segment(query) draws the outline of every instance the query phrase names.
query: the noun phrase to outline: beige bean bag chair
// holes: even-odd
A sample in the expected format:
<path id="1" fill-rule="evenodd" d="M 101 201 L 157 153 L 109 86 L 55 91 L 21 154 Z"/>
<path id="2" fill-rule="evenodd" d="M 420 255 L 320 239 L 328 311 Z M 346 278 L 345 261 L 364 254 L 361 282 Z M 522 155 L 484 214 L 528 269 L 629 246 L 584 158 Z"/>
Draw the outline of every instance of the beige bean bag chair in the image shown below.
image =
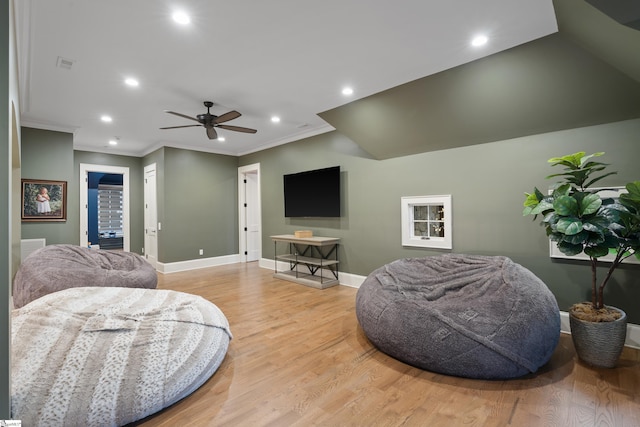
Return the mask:
<path id="1" fill-rule="evenodd" d="M 11 418 L 20 419 L 25 427 L 79 426 L 121 426 L 139 420 L 176 402 L 193 392 L 212 376 L 224 359 L 232 335 L 226 317 L 216 305 L 198 296 L 169 290 L 109 287 L 81 287 L 68 289 L 46 295 L 12 312 Z"/>

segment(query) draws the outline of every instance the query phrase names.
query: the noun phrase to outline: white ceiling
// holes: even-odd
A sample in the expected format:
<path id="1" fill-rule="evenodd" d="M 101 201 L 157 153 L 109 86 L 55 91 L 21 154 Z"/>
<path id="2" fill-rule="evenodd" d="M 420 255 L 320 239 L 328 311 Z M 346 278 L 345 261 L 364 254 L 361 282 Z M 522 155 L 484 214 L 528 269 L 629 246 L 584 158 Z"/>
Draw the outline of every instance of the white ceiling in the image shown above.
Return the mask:
<path id="1" fill-rule="evenodd" d="M 16 22 L 19 57 L 22 125 L 74 133 L 74 149 L 142 156 L 164 145 L 234 155 L 242 155 L 333 129 L 316 114 L 390 88 L 556 32 L 557 26 L 551 0 L 407 0 L 394 2 L 375 0 L 335 0 L 313 1 L 296 0 L 250 1 L 176 0 L 16 0 Z M 204 100 L 214 101 L 213 114 L 219 115 L 235 109 L 243 115 L 227 124 L 258 129 L 256 135 L 218 130 L 227 141 L 209 141 L 202 127 L 166 130 L 158 128 L 196 123 L 164 112 L 170 110 L 193 116 L 205 112 Z M 176 8 L 191 14 L 191 25 L 179 27 L 170 17 Z M 469 46 L 470 39 L 479 32 L 489 36 L 489 44 L 479 49 Z M 138 88 L 127 87 L 122 81 L 131 75 L 141 81 Z M 70 70 L 57 67 L 58 56 L 74 62 Z M 342 96 L 341 89 L 348 84 L 355 90 L 351 97 Z M 113 117 L 113 123 L 104 123 L 99 119 L 104 113 Z M 118 146 L 108 146 L 108 139 L 119 138 Z M 282 117 L 277 125 L 269 120 L 273 114 Z"/>

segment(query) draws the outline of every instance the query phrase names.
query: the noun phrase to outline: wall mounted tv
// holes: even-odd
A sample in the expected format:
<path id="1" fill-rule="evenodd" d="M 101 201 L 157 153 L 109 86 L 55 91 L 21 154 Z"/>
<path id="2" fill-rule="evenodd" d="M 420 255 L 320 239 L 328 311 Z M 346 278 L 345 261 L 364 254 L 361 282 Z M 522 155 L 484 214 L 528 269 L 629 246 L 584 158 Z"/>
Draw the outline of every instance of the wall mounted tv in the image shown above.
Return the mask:
<path id="1" fill-rule="evenodd" d="M 284 188 L 285 217 L 340 217 L 340 166 L 326 168 L 285 175 L 283 176 Z"/>

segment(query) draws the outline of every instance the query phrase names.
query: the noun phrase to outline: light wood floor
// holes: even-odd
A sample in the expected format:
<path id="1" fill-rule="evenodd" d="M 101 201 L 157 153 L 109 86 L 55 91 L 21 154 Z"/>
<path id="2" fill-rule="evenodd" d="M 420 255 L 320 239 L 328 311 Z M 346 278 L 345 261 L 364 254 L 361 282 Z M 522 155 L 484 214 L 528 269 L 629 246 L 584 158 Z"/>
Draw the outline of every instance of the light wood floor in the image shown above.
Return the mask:
<path id="1" fill-rule="evenodd" d="M 228 317 L 234 336 L 225 359 L 217 372 L 196 392 L 167 409 L 136 424 L 140 426 L 515 426 L 640 426 L 640 351 L 625 349 L 618 367 L 610 370 L 589 368 L 577 361 L 570 337 L 563 335 L 551 361 L 536 374 L 525 378 L 507 381 L 470 380 L 440 375 L 411 367 L 376 350 L 367 339 L 357 322 L 354 309 L 356 289 L 340 286 L 319 290 L 272 278 L 272 272 L 250 263 L 159 275 L 159 288 L 176 290 L 200 295 L 216 304 Z"/>

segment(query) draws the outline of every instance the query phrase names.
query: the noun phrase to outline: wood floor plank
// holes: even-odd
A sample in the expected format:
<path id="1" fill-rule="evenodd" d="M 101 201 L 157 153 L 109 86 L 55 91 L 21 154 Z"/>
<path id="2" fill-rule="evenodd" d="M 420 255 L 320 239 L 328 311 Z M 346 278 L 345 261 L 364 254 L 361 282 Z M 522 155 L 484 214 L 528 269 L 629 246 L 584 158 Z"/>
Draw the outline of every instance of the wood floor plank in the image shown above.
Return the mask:
<path id="1" fill-rule="evenodd" d="M 608 370 L 591 368 L 578 361 L 569 336 L 563 335 L 550 361 L 535 374 L 508 381 L 472 380 L 442 375 L 412 367 L 381 353 L 370 343 L 360 327 L 355 316 L 355 297 L 357 289 L 341 286 L 320 290 L 273 278 L 271 270 L 261 269 L 255 262 L 160 275 L 158 287 L 196 294 L 215 303 L 227 316 L 234 336 L 225 359 L 216 373 L 196 392 L 171 407 L 131 425 L 149 427 L 172 426 L 422 426 L 592 426 L 640 426 L 640 351 L 625 347 L 618 368 Z"/>

